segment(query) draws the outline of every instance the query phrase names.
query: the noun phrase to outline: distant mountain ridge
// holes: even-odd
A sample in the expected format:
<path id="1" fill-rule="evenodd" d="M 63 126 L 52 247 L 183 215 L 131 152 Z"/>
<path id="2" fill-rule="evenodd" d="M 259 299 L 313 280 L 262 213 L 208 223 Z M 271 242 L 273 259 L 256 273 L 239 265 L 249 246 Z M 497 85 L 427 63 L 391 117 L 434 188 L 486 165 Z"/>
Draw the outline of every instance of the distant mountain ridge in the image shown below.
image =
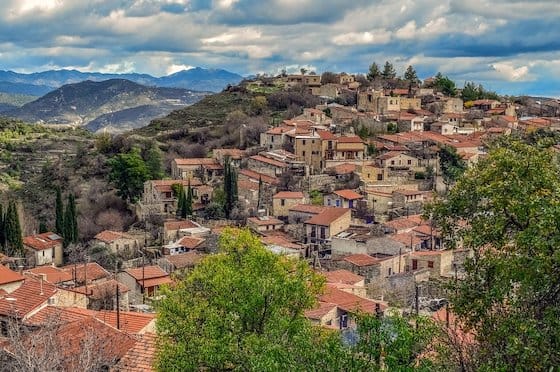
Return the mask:
<path id="1" fill-rule="evenodd" d="M 197 102 L 210 93 L 193 91 L 179 88 L 171 88 L 149 87 L 124 79 L 112 79 L 99 82 L 89 80 L 78 83 L 65 85 L 34 101 L 28 103 L 19 108 L 4 112 L 3 115 L 18 118 L 30 123 L 61 124 L 84 126 L 94 131 L 105 129 L 112 132 L 120 132 L 148 125 L 152 119 L 166 115 L 170 112 Z"/>
<path id="2" fill-rule="evenodd" d="M 242 76 L 222 69 L 208 69 L 198 67 L 185 70 L 166 76 L 156 77 L 146 74 L 132 73 L 119 74 L 115 73 L 81 72 L 76 70 L 54 70 L 25 74 L 0 70 L 0 92 L 41 96 L 64 85 L 88 80 L 95 81 L 103 81 L 113 79 L 125 79 L 139 84 L 148 86 L 181 88 L 192 90 L 218 92 L 228 85 L 235 85 L 244 78 Z"/>

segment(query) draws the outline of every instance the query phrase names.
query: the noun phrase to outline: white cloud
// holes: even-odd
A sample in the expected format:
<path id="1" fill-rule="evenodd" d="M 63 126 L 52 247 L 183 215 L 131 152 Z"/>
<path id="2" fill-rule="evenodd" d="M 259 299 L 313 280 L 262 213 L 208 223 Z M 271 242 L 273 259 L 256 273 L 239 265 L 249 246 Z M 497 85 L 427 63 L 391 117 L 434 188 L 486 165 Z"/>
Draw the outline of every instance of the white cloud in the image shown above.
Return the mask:
<path id="1" fill-rule="evenodd" d="M 335 36 L 332 40 L 334 44 L 342 46 L 350 45 L 373 44 L 385 44 L 391 40 L 391 33 L 386 30 L 375 30 L 371 32 L 351 32 Z"/>
<path id="2" fill-rule="evenodd" d="M 522 81 L 528 78 L 529 71 L 529 67 L 525 65 L 517 68 L 510 63 L 506 62 L 499 63 L 495 63 L 490 66 L 499 74 L 499 76 L 508 81 Z"/>
<path id="3" fill-rule="evenodd" d="M 180 71 L 187 70 L 194 68 L 194 66 L 187 65 L 181 64 L 172 64 L 167 68 L 166 73 L 168 75 L 175 73 Z"/>

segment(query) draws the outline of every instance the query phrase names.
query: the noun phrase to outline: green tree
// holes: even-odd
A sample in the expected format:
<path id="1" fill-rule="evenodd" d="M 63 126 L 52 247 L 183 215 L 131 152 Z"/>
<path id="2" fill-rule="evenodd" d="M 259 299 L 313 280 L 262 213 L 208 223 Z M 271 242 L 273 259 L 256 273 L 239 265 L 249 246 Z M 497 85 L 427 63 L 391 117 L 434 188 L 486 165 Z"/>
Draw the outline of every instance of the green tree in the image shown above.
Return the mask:
<path id="1" fill-rule="evenodd" d="M 40 220 L 38 228 L 38 233 L 40 234 L 44 233 L 49 232 L 49 230 L 45 222 Z"/>
<path id="2" fill-rule="evenodd" d="M 368 71 L 367 78 L 369 81 L 373 81 L 381 77 L 381 72 L 379 66 L 376 64 L 378 63 L 373 62 L 370 66 Z"/>
<path id="3" fill-rule="evenodd" d="M 162 153 L 160 149 L 154 141 L 146 153 L 146 167 L 147 167 L 150 179 L 154 180 L 158 180 L 163 178 L 164 174 L 162 164 Z"/>
<path id="4" fill-rule="evenodd" d="M 456 87 L 454 82 L 446 76 L 443 76 L 439 71 L 435 77 L 434 84 L 434 85 L 436 89 L 440 91 L 444 94 L 448 96 L 454 97 L 456 94 Z"/>
<path id="5" fill-rule="evenodd" d="M 75 198 L 73 194 L 68 194 L 68 200 L 66 206 L 66 210 L 64 214 L 63 234 L 64 242 L 65 247 L 71 244 L 77 243 L 78 241 L 77 213 L 75 201 Z"/>
<path id="6" fill-rule="evenodd" d="M 479 99 L 479 90 L 476 85 L 472 82 L 466 82 L 463 88 L 461 93 L 461 97 L 465 102 L 469 101 L 473 101 Z"/>
<path id="7" fill-rule="evenodd" d="M 63 234 L 64 224 L 64 208 L 62 199 L 62 195 L 60 187 L 57 187 L 56 191 L 55 214 L 55 233 L 62 235 Z"/>
<path id="8" fill-rule="evenodd" d="M 386 61 L 384 65 L 383 70 L 381 73 L 382 78 L 386 80 L 393 79 L 396 77 L 396 72 L 394 68 L 393 64 L 388 61 Z"/>
<path id="9" fill-rule="evenodd" d="M 184 215 L 183 219 L 184 218 L 188 216 L 193 214 L 193 191 L 189 180 L 188 184 L 187 191 L 183 205 L 182 215 Z"/>
<path id="10" fill-rule="evenodd" d="M 308 354 L 321 351 L 313 349 L 313 331 L 303 315 L 304 310 L 313 307 L 324 281 L 308 267 L 308 263 L 282 258 L 265 249 L 257 238 L 247 230 L 226 230 L 219 239 L 219 253 L 206 258 L 186 278 L 171 289 L 164 290 L 164 297 L 157 305 L 158 312 L 157 331 L 162 338 L 157 360 L 157 370 L 260 370 L 297 369 Z"/>
<path id="11" fill-rule="evenodd" d="M 229 157 L 226 157 L 224 165 L 224 192 L 225 196 L 224 205 L 224 211 L 226 218 L 230 218 L 230 213 L 237 204 L 238 197 L 237 182 L 237 173 L 235 169 L 232 165 Z"/>
<path id="12" fill-rule="evenodd" d="M 176 213 L 177 217 L 184 218 L 182 215 L 186 201 L 186 197 L 183 185 L 181 184 L 176 184 L 179 186 L 178 190 L 176 194 L 177 200 L 177 204 Z"/>
<path id="13" fill-rule="evenodd" d="M 4 209 L 2 204 L 0 204 L 0 252 L 3 252 L 6 245 L 6 216 L 4 212 Z"/>
<path id="14" fill-rule="evenodd" d="M 462 159 L 455 149 L 452 146 L 445 145 L 439 150 L 440 166 L 444 184 L 448 187 L 458 179 L 465 171 L 467 167 L 466 163 Z"/>
<path id="15" fill-rule="evenodd" d="M 21 226 L 19 220 L 19 216 L 18 212 L 17 207 L 14 201 L 10 201 L 8 207 L 6 215 L 5 225 L 6 243 L 6 251 L 7 255 L 12 256 L 23 256 L 23 246 L 22 231 Z"/>
<path id="16" fill-rule="evenodd" d="M 465 264 L 464 280 L 457 281 L 450 292 L 453 311 L 476 337 L 476 351 L 473 356 L 474 370 L 493 371 L 552 371 L 560 364 L 560 265 L 560 169 L 554 151 L 526 144 L 510 138 L 490 149 L 488 155 L 462 176 L 444 200 L 439 200 L 429 208 L 428 212 L 441 229 L 450 247 L 459 241 L 474 254 Z"/>
<path id="17" fill-rule="evenodd" d="M 149 179 L 149 171 L 144 161 L 141 156 L 139 148 L 134 148 L 128 153 L 120 153 L 107 161 L 111 169 L 109 175 L 109 179 L 117 189 L 117 193 L 123 200 L 134 203 L 139 199 L 143 192 L 144 182 Z"/>
<path id="18" fill-rule="evenodd" d="M 418 84 L 419 80 L 416 71 L 413 67 L 412 65 L 409 65 L 404 74 L 404 80 L 406 80 L 409 84 L 409 86 L 415 86 Z"/>

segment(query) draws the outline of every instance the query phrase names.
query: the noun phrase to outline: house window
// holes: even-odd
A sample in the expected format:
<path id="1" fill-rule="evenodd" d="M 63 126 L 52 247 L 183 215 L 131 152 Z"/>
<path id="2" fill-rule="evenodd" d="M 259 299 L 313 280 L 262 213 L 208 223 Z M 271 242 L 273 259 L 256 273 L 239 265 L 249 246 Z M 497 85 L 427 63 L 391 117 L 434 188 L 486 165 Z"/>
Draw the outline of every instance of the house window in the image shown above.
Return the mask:
<path id="1" fill-rule="evenodd" d="M 326 235 L 325 237 L 325 227 L 321 227 L 320 230 L 320 237 L 321 239 L 325 239 Z"/>
<path id="2" fill-rule="evenodd" d="M 338 198 L 336 201 L 336 207 L 340 207 L 340 201 Z"/>
<path id="3" fill-rule="evenodd" d="M 428 268 L 434 268 L 434 261 L 428 261 Z"/>
<path id="4" fill-rule="evenodd" d="M 391 160 L 391 165 L 395 165 L 395 161 L 393 160 Z"/>
<path id="5" fill-rule="evenodd" d="M 378 181 L 382 181 L 383 179 L 383 174 L 377 174 L 377 179 Z"/>
<path id="6" fill-rule="evenodd" d="M 418 268 L 418 261 L 417 259 L 413 259 L 412 262 L 412 270 L 417 270 Z"/>
<path id="7" fill-rule="evenodd" d="M 388 270 L 388 276 L 391 276 L 392 274 L 392 268 L 389 267 Z"/>
<path id="8" fill-rule="evenodd" d="M 315 140 L 312 140 L 312 144 L 315 144 Z"/>
<path id="9" fill-rule="evenodd" d="M 116 244 L 116 250 L 119 250 L 119 244 Z"/>
<path id="10" fill-rule="evenodd" d="M 306 152 L 304 151 L 302 151 L 302 156 L 305 156 L 306 154 Z"/>
<path id="11" fill-rule="evenodd" d="M 281 199 L 281 206 L 285 206 L 285 199 Z"/>
<path id="12" fill-rule="evenodd" d="M 331 206 L 331 199 L 329 198 L 327 198 L 327 206 Z"/>
<path id="13" fill-rule="evenodd" d="M 306 146 L 304 145 L 306 145 L 306 140 L 302 140 L 302 145 Z"/>
<path id="14" fill-rule="evenodd" d="M 412 164 L 412 160 L 409 159 L 407 162 L 409 166 L 410 165 Z"/>
<path id="15" fill-rule="evenodd" d="M 45 251 L 42 251 L 42 255 L 44 258 L 45 255 Z"/>

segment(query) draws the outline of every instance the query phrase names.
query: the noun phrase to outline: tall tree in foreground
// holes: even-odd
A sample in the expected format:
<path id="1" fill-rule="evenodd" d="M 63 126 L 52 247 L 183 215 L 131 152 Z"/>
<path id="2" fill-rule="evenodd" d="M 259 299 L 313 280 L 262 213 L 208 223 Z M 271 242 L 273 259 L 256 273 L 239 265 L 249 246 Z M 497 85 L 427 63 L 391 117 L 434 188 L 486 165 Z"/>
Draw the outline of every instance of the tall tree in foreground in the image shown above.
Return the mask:
<path id="1" fill-rule="evenodd" d="M 55 214 L 55 232 L 58 234 L 63 235 L 64 225 L 64 208 L 62 199 L 62 195 L 60 187 L 57 187 L 56 191 Z"/>
<path id="2" fill-rule="evenodd" d="M 225 198 L 224 207 L 224 211 L 226 218 L 229 218 L 231 212 L 237 204 L 238 197 L 237 182 L 237 173 L 235 169 L 232 165 L 229 157 L 226 157 L 224 167 L 224 190 Z"/>
<path id="3" fill-rule="evenodd" d="M 6 249 L 7 255 L 12 256 L 21 256 L 23 253 L 23 244 L 22 231 L 21 226 L 19 220 L 19 216 L 16 205 L 14 201 L 10 201 L 8 207 L 6 214 L 5 221 L 6 245 Z"/>
<path id="4" fill-rule="evenodd" d="M 505 371 L 522 370 L 549 371 L 560 365 L 560 171 L 555 152 L 508 139 L 490 150 L 488 156 L 466 172 L 451 190 L 446 199 L 438 201 L 430 208 L 429 212 L 451 244 L 461 241 L 465 247 L 473 250 L 474 256 L 466 263 L 464 280 L 458 281 L 452 293 L 453 310 L 476 336 L 477 351 L 474 356 L 476 370 L 494 370 Z"/>
<path id="5" fill-rule="evenodd" d="M 186 218 L 188 216 L 193 214 L 193 191 L 191 185 L 190 180 L 189 178 L 187 190 L 186 194 L 183 208 L 184 210 L 182 214 L 186 216 L 182 218 Z"/>

